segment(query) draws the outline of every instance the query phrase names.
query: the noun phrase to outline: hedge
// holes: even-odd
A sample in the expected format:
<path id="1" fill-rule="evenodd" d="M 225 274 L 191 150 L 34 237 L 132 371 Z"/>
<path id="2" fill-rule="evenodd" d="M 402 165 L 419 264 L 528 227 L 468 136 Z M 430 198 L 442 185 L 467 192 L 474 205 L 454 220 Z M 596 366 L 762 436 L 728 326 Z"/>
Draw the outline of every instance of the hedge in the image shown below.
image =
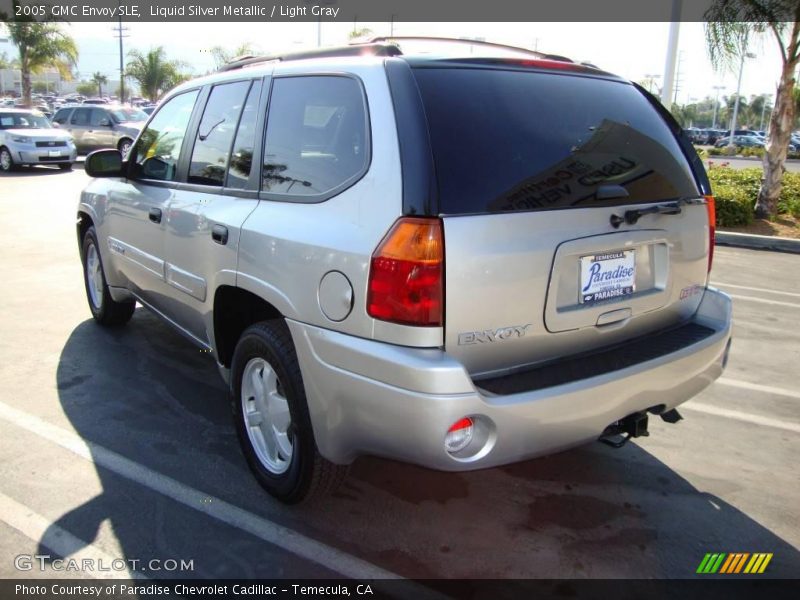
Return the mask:
<path id="1" fill-rule="evenodd" d="M 733 169 L 723 164 L 717 164 L 713 161 L 709 161 L 708 175 L 716 201 L 717 227 L 733 227 L 747 225 L 753 222 L 753 209 L 760 189 L 763 172 L 762 168 Z M 789 214 L 800 219 L 800 173 L 785 172 L 778 207 L 778 214 Z"/>

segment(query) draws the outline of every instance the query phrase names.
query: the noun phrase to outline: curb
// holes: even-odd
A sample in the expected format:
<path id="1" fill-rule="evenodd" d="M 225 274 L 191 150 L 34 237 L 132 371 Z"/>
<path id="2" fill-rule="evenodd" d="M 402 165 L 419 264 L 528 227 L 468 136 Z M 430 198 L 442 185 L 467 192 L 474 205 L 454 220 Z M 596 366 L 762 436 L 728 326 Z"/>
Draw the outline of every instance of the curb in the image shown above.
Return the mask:
<path id="1" fill-rule="evenodd" d="M 727 246 L 754 249 L 800 254 L 800 240 L 773 236 L 767 236 L 721 231 L 717 231 L 715 235 L 716 245 L 721 246 Z"/>

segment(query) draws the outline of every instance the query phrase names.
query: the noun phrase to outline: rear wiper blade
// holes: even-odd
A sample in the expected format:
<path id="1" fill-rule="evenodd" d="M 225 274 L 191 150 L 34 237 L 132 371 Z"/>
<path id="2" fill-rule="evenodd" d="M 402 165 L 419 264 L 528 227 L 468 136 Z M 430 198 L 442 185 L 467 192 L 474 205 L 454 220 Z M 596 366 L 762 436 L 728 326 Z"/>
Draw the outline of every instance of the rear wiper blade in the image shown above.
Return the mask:
<path id="1" fill-rule="evenodd" d="M 626 211 L 622 217 L 612 213 L 610 219 L 610 223 L 614 228 L 618 228 L 623 222 L 629 225 L 635 225 L 642 216 L 650 214 L 676 215 L 681 214 L 682 210 L 679 202 L 672 202 L 672 203 L 656 205 L 641 209 L 634 209 Z"/>

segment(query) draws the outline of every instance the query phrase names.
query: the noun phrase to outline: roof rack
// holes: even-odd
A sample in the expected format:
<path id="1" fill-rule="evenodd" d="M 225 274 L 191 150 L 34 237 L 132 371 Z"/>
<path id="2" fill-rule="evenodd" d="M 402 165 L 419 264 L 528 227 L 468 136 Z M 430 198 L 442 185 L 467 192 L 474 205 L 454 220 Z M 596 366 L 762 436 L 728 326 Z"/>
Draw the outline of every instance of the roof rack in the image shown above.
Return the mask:
<path id="1" fill-rule="evenodd" d="M 220 68 L 219 72 L 234 70 L 268 62 L 277 62 L 317 58 L 363 56 L 383 56 L 387 57 L 403 55 L 402 51 L 396 43 L 406 41 L 425 41 L 442 42 L 466 45 L 472 45 L 521 53 L 540 59 L 574 63 L 571 59 L 562 56 L 544 53 L 520 47 L 490 42 L 442 37 L 408 36 L 372 37 L 371 38 L 363 42 L 353 42 L 345 46 L 340 46 L 279 54 L 259 56 L 246 56 L 238 57 Z"/>
<path id="2" fill-rule="evenodd" d="M 570 59 L 562 56 L 552 55 L 521 47 L 478 40 L 456 38 L 425 36 L 378 36 L 370 38 L 367 42 L 373 44 L 382 42 L 387 43 L 407 41 L 427 41 L 451 43 L 455 44 L 470 45 L 504 50 L 527 54 L 542 59 L 557 60 L 567 62 L 574 62 Z"/>
<path id="3" fill-rule="evenodd" d="M 221 72 L 233 70 L 268 62 L 289 61 L 315 58 L 361 56 L 397 56 L 403 54 L 395 44 L 379 43 L 365 43 L 295 52 L 271 55 L 257 56 L 247 56 L 239 57 L 223 66 L 217 71 Z"/>

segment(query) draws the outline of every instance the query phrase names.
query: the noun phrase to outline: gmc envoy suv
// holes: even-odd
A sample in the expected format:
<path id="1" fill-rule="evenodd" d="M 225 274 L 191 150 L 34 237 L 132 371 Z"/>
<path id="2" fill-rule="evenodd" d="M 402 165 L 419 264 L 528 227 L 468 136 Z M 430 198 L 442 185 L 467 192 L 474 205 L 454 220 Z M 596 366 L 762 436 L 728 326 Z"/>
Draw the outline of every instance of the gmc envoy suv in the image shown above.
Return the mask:
<path id="1" fill-rule="evenodd" d="M 334 488 L 358 455 L 377 455 L 446 471 L 479 469 L 524 460 L 599 439 L 616 446 L 647 432 L 648 413 L 672 423 L 681 418 L 675 409 L 714 381 L 724 370 L 732 335 L 730 297 L 708 286 L 714 243 L 714 202 L 703 166 L 682 130 L 655 98 L 636 85 L 589 65 L 518 49 L 496 56 L 499 45 L 471 43 L 477 53 L 445 56 L 407 52 L 411 40 L 378 38 L 363 44 L 274 57 L 248 57 L 226 65 L 220 72 L 182 84 L 164 98 L 125 157 L 116 149 L 90 154 L 85 169 L 94 178 L 79 198 L 77 229 L 89 306 L 96 322 L 110 327 L 128 322 L 138 301 L 214 356 L 229 386 L 236 429 L 249 466 L 266 491 L 290 504 Z"/>

